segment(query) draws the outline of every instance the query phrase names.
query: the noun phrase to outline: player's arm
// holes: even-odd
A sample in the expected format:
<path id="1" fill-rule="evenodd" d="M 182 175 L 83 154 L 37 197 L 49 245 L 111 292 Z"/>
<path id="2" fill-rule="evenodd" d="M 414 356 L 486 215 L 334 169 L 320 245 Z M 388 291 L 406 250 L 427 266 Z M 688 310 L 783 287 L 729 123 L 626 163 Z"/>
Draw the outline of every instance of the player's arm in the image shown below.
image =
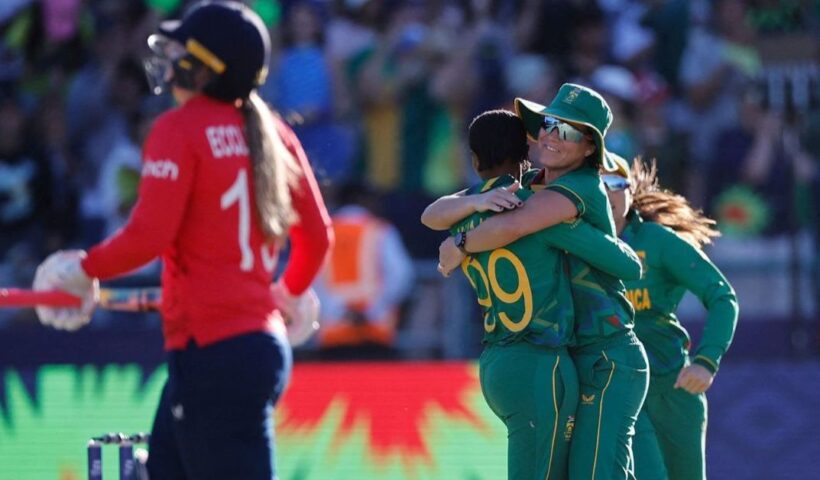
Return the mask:
<path id="1" fill-rule="evenodd" d="M 571 224 L 563 223 L 544 230 L 539 235 L 548 245 L 564 250 L 584 261 L 593 267 L 617 278 L 623 280 L 636 280 L 640 279 L 642 272 L 640 259 L 630 246 L 618 239 L 604 233 L 580 219 Z"/>
<path id="2" fill-rule="evenodd" d="M 291 245 L 291 255 L 282 278 L 290 294 L 300 295 L 308 289 L 319 271 L 334 243 L 332 224 L 313 172 L 302 147 L 295 135 L 283 122 L 277 120 L 279 132 L 285 145 L 294 156 L 301 170 L 298 188 L 292 190 L 294 208 L 299 218 L 298 222 L 291 227 L 289 234 Z"/>
<path id="3" fill-rule="evenodd" d="M 474 213 L 487 211 L 500 212 L 513 209 L 522 206 L 523 201 L 514 194 L 520 187 L 520 183 L 516 182 L 509 186 L 496 188 L 483 193 L 471 195 L 464 195 L 468 190 L 463 190 L 454 194 L 441 197 L 428 206 L 421 215 L 421 223 L 433 230 L 447 230 L 454 224 Z"/>
<path id="4" fill-rule="evenodd" d="M 106 279 L 127 273 L 147 263 L 160 255 L 173 241 L 181 224 L 192 188 L 195 174 L 195 158 L 190 152 L 186 130 L 175 124 L 175 116 L 165 114 L 157 120 L 145 142 L 142 173 L 137 201 L 126 224 L 113 235 L 88 251 L 88 255 L 82 263 L 83 270 L 91 277 Z"/>
<path id="5" fill-rule="evenodd" d="M 731 343 L 737 323 L 739 309 L 735 291 L 724 276 L 703 252 L 669 231 L 662 242 L 662 260 L 664 267 L 676 281 L 697 296 L 707 310 L 707 319 L 699 346 L 694 354 L 693 362 L 704 367 L 713 374 L 717 371 L 722 357 Z"/>
<path id="6" fill-rule="evenodd" d="M 564 196 L 551 190 L 542 190 L 534 194 L 520 207 L 513 211 L 494 216 L 484 221 L 475 229 L 470 231 L 464 248 L 470 252 L 484 252 L 505 246 L 525 236 L 568 220 L 575 218 L 579 214 L 575 204 Z"/>
<path id="7" fill-rule="evenodd" d="M 468 232 L 463 248 L 465 252 L 477 253 L 505 246 L 527 235 L 575 217 L 579 212 L 574 203 L 562 194 L 549 190 L 541 190 L 528 198 L 524 205 L 512 211 L 491 217 L 485 220 L 476 228 Z M 457 247 L 452 238 L 447 238 L 441 244 L 439 250 L 439 271 L 447 276 L 458 267 L 466 256 L 464 252 Z"/>

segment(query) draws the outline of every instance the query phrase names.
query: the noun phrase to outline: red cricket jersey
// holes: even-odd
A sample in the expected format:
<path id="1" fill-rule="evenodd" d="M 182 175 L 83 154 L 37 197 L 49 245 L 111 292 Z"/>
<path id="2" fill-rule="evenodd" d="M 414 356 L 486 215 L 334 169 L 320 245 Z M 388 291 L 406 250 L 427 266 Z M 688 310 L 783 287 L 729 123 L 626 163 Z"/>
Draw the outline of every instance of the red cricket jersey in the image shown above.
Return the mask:
<path id="1" fill-rule="evenodd" d="M 275 247 L 265 243 L 259 224 L 255 202 L 251 163 L 243 130 L 244 121 L 241 112 L 232 105 L 199 95 L 176 109 L 166 112 L 157 119 L 145 143 L 138 200 L 126 225 L 112 236 L 90 250 L 82 265 L 89 276 L 106 279 L 127 273 L 161 255 L 163 261 L 161 309 L 166 350 L 183 348 L 192 337 L 198 345 L 205 345 L 240 334 L 281 328 L 269 288 L 277 256 Z M 277 117 L 276 126 L 284 144 L 297 160 L 302 172 L 297 189 L 292 189 L 293 203 L 300 220 L 290 230 L 291 254 L 283 279 L 292 294 L 300 294 L 308 288 L 323 263 L 332 241 L 331 223 L 309 163 L 295 134 Z"/>

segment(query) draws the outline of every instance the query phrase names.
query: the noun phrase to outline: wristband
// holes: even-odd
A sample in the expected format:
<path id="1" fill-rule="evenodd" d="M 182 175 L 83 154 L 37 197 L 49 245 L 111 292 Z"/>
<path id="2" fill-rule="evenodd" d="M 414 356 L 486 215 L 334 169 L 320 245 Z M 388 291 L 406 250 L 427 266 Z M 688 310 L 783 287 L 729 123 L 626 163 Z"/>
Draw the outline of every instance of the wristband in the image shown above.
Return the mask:
<path id="1" fill-rule="evenodd" d="M 702 355 L 697 355 L 692 361 L 693 364 L 697 364 L 705 368 L 713 375 L 715 375 L 718 369 L 717 364 L 712 360 Z"/>
<path id="2" fill-rule="evenodd" d="M 468 256 L 471 254 L 467 251 L 465 247 L 467 238 L 466 232 L 458 232 L 454 237 L 454 242 L 457 248 L 464 254 Z"/>

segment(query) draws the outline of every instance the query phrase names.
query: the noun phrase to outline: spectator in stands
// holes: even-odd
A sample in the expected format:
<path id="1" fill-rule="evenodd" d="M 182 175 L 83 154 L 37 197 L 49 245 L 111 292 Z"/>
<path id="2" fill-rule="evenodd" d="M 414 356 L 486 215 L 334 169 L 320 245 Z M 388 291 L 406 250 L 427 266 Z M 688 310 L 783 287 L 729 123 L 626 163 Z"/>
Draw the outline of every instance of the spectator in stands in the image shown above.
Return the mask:
<path id="1" fill-rule="evenodd" d="M 535 54 L 520 54 L 511 58 L 507 63 L 505 69 L 505 82 L 510 94 L 509 103 L 504 108 L 514 110 L 513 98 L 517 97 L 531 99 L 539 103 L 547 103 L 558 89 L 558 73 L 555 68 L 544 56 Z M 540 153 L 538 146 L 534 142 L 529 144 L 529 151 L 528 158 L 533 162 L 537 163 Z"/>
<path id="2" fill-rule="evenodd" d="M 43 221 L 48 215 L 50 204 L 50 171 L 47 161 L 38 151 L 30 135 L 30 122 L 19 98 L 11 96 L 0 99 L 0 159 L 0 237 L 0 260 L 15 244 L 26 244 L 34 247 L 34 254 L 39 255 L 43 233 Z"/>
<path id="3" fill-rule="evenodd" d="M 49 224 L 51 200 L 49 185 L 51 181 L 48 161 L 33 141 L 29 116 L 24 110 L 18 97 L 8 96 L 0 99 L 0 286 L 25 284 L 31 281 L 38 261 L 45 253 L 44 242 Z M 7 319 L 31 320 L 30 312 L 13 312 L 0 312 L 0 324 L 4 324 Z"/>
<path id="4" fill-rule="evenodd" d="M 761 71 L 761 59 L 754 45 L 756 33 L 746 20 L 747 8 L 744 0 L 720 0 L 715 3 L 711 26 L 691 30 L 680 70 L 681 83 L 685 90 L 687 108 L 686 116 L 680 119 L 680 126 L 690 135 L 689 152 L 692 161 L 691 172 L 701 171 L 714 157 L 717 133 L 738 123 L 737 97 L 751 79 Z M 704 203 L 704 186 L 699 175 L 692 174 L 688 196 L 696 206 Z"/>
<path id="5" fill-rule="evenodd" d="M 284 49 L 271 77 L 261 90 L 262 97 L 272 103 L 293 126 L 319 179 L 342 181 L 350 174 L 354 145 L 354 136 L 351 130 L 344 128 L 335 121 L 335 100 L 334 89 L 337 82 L 324 52 L 324 29 L 323 18 L 326 13 L 315 2 L 301 0 L 292 4 L 286 12 L 281 32 Z"/>
<path id="6" fill-rule="evenodd" d="M 653 67 L 668 85 L 676 92 L 679 85 L 679 74 L 683 53 L 686 47 L 691 25 L 690 12 L 704 2 L 692 2 L 688 0 L 666 0 L 664 1 L 642 2 L 646 10 L 640 20 L 642 26 L 647 27 L 647 33 L 653 34 L 652 61 Z M 616 52 L 616 58 L 620 55 Z"/>
<path id="7" fill-rule="evenodd" d="M 626 68 L 614 65 L 602 65 L 595 70 L 590 77 L 590 86 L 600 92 L 610 107 L 613 117 L 613 122 L 607 133 L 606 143 L 607 150 L 629 158 L 634 157 L 641 148 L 638 142 L 638 137 L 634 127 L 635 114 L 638 97 L 637 82 L 635 76 Z"/>
<path id="8" fill-rule="evenodd" d="M 45 243 L 45 251 L 53 251 L 68 246 L 77 233 L 77 202 L 79 197 L 77 171 L 77 158 L 72 154 L 68 140 L 68 127 L 65 116 L 65 108 L 61 92 L 55 89 L 39 99 L 33 118 L 34 138 L 38 139 L 38 149 L 42 152 L 51 174 L 51 181 L 49 186 L 50 208 L 48 215 L 43 220 L 47 221 L 49 226 Z"/>
<path id="9" fill-rule="evenodd" d="M 356 77 L 358 95 L 362 104 L 367 156 L 365 164 L 366 178 L 375 186 L 382 189 L 399 189 L 411 192 L 438 190 L 443 178 L 452 175 L 448 169 L 428 168 L 439 163 L 430 159 L 442 160 L 441 152 L 445 152 L 443 158 L 452 160 L 452 155 L 457 151 L 453 146 L 457 141 L 453 134 L 457 130 L 448 115 L 446 98 L 435 94 L 432 84 L 439 69 L 446 61 L 449 50 L 436 43 L 429 17 L 428 4 L 414 1 L 399 4 L 391 13 L 386 29 L 376 47 L 366 55 Z"/>
<path id="10" fill-rule="evenodd" d="M 575 25 L 570 40 L 570 49 L 567 53 L 566 74 L 577 83 L 581 82 L 588 85 L 589 80 L 596 69 L 606 63 L 608 51 L 607 45 L 610 37 L 606 18 L 603 13 L 595 4 L 591 3 L 583 7 Z"/>
<path id="11" fill-rule="evenodd" d="M 765 108 L 764 99 L 758 88 L 750 88 L 738 99 L 739 123 L 728 127 L 719 132 L 715 150 L 715 156 L 706 173 L 708 198 L 716 201 L 731 188 L 741 185 L 751 190 L 763 200 L 768 211 L 768 225 L 761 225 L 768 234 L 784 233 L 797 226 L 797 218 L 792 214 L 806 207 L 795 202 L 795 192 L 800 185 L 809 186 L 817 174 L 817 165 L 800 138 L 800 125 L 788 121 L 783 114 Z M 716 205 L 710 205 L 714 211 Z"/>

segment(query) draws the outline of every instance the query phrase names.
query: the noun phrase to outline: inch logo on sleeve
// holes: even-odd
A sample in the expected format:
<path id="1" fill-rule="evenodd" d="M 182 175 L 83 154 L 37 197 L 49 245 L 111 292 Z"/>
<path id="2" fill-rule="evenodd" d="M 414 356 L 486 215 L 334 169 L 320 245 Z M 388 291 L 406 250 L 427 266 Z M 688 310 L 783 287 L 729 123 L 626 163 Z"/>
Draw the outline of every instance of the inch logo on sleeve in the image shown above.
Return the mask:
<path id="1" fill-rule="evenodd" d="M 243 156 L 249 153 L 242 131 L 238 125 L 221 125 L 219 126 L 210 126 L 206 128 L 205 132 L 214 158 L 218 159 L 220 158 L 236 156 Z"/>
<path id="2" fill-rule="evenodd" d="M 142 167 L 141 176 L 145 178 L 154 178 L 175 181 L 178 179 L 179 173 L 179 167 L 175 162 L 169 159 L 153 160 L 147 158 Z"/>

